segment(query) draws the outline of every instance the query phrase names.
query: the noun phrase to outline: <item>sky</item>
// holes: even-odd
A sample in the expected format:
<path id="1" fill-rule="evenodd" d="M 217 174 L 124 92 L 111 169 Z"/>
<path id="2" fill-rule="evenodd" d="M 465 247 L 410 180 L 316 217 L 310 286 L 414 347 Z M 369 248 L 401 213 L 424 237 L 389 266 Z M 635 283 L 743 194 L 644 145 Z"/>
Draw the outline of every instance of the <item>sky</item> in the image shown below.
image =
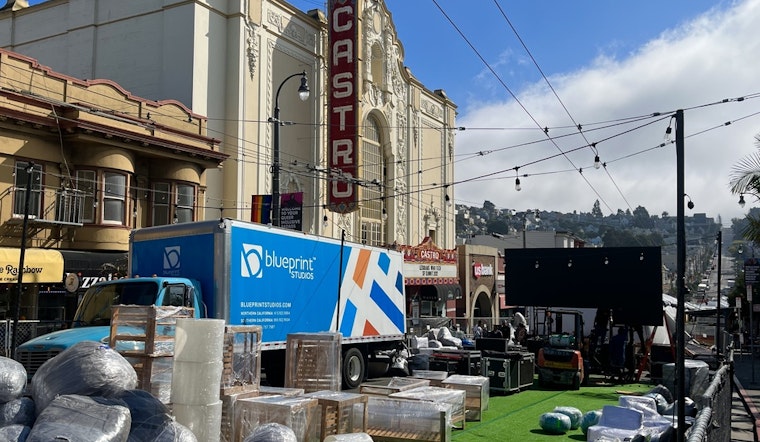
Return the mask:
<path id="1" fill-rule="evenodd" d="M 429 90 L 443 89 L 458 107 L 456 140 L 455 145 L 455 176 L 450 187 L 455 203 L 481 207 L 485 199 L 504 209 L 590 212 L 597 199 L 604 215 L 644 207 L 653 215 L 677 215 L 677 168 L 675 111 L 683 109 L 685 202 L 693 201 L 694 209 L 685 208 L 686 216 L 704 212 L 729 227 L 731 218 L 741 218 L 759 202 L 749 196 L 743 209 L 728 185 L 737 163 L 758 151 L 755 136 L 760 134 L 760 40 L 760 0 L 643 0 L 634 2 L 537 0 L 512 2 L 501 0 L 387 0 L 404 53 L 404 63 Z M 322 0 L 295 0 L 290 2 L 301 10 L 326 9 Z M 593 168 L 596 155 L 605 167 Z M 515 191 L 515 179 L 520 178 L 521 190 Z"/>
<path id="2" fill-rule="evenodd" d="M 455 203 L 481 207 L 486 199 L 502 209 L 590 212 L 597 200 L 604 215 L 644 207 L 653 215 L 676 214 L 678 206 L 675 110 L 683 109 L 685 200 L 695 204 L 685 215 L 704 213 L 729 227 L 731 218 L 741 218 L 759 202 L 748 195 L 743 209 L 729 186 L 734 167 L 759 149 L 755 138 L 760 132 L 760 41 L 760 0 L 691 0 L 583 1 L 541 0 L 521 1 L 489 0 L 386 0 L 404 51 L 404 65 L 430 90 L 442 89 L 457 106 L 457 127 L 454 160 L 455 174 L 447 188 Z M 326 9 L 323 0 L 290 0 L 300 10 Z M 593 168 L 596 155 L 604 167 Z M 515 179 L 520 178 L 521 191 L 515 191 Z M 669 126 L 672 132 L 669 138 L 664 137 Z"/>

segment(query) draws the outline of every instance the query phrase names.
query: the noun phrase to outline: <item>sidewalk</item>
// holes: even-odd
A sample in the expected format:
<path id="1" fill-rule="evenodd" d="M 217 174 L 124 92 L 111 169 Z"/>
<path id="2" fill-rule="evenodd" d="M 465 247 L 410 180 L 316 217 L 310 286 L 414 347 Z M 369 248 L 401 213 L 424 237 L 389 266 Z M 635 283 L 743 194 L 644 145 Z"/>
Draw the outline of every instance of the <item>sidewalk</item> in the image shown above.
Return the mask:
<path id="1" fill-rule="evenodd" d="M 749 353 L 744 354 L 734 353 L 734 378 L 735 388 L 732 395 L 731 429 L 731 441 L 751 441 L 756 442 L 760 440 L 757 426 L 760 422 L 760 358 L 756 357 L 752 359 Z"/>

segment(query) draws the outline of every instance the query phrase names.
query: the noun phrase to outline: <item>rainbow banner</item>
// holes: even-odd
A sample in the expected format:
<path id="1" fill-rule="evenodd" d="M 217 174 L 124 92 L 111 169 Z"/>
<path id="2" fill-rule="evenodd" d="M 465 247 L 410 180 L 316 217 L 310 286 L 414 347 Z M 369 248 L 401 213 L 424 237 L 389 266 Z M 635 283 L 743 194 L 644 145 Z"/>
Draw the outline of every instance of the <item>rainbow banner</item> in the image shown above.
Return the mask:
<path id="1" fill-rule="evenodd" d="M 272 195 L 252 195 L 251 214 L 251 221 L 256 223 L 265 224 L 271 224 Z"/>

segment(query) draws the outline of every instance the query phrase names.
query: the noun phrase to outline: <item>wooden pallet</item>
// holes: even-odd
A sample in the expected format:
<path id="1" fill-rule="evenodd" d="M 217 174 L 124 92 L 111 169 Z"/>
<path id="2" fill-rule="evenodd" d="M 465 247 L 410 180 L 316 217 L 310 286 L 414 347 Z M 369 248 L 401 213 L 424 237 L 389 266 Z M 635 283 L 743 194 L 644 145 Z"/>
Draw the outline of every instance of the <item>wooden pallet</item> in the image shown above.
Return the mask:
<path id="1" fill-rule="evenodd" d="M 174 344 L 176 328 L 176 319 L 181 318 L 192 318 L 194 314 L 194 309 L 185 307 L 128 305 L 113 305 L 109 339 L 109 346 L 124 356 L 171 356 L 174 352 Z M 138 350 L 121 350 L 120 347 L 133 347 L 137 345 L 143 348 Z"/>
<path id="2" fill-rule="evenodd" d="M 440 432 L 435 432 L 431 431 L 427 432 L 417 432 L 405 430 L 398 428 L 390 428 L 368 427 L 366 432 L 371 436 L 374 442 L 403 442 L 410 441 L 433 442 L 447 442 L 446 437 L 447 432 L 446 411 L 440 411 Z"/>

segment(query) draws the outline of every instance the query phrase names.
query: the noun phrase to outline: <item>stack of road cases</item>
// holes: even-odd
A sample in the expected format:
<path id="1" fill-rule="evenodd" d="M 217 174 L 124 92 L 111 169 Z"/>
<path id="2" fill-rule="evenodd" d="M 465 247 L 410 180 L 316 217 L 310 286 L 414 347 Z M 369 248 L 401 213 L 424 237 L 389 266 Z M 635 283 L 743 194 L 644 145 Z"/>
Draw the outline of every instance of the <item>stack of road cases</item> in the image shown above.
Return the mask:
<path id="1" fill-rule="evenodd" d="M 327 390 L 308 393 L 304 396 L 317 399 L 320 411 L 318 419 L 319 440 L 324 441 L 327 436 L 334 435 L 366 432 L 368 419 L 367 407 L 368 401 L 368 396 L 364 394 L 358 394 L 347 392 L 340 392 Z"/>
<path id="2" fill-rule="evenodd" d="M 489 380 L 487 377 L 466 375 L 452 375 L 442 382 L 444 387 L 466 391 L 465 405 L 466 411 L 466 420 L 471 421 L 481 421 L 482 412 L 488 409 L 489 401 Z"/>
<path id="3" fill-rule="evenodd" d="M 292 388 L 303 388 L 305 392 L 313 392 L 323 390 L 340 391 L 342 382 L 340 369 L 342 338 L 342 333 L 324 332 L 322 333 L 302 333 L 288 334 L 286 344 L 285 386 Z"/>
<path id="4" fill-rule="evenodd" d="M 113 305 L 112 309 L 109 345 L 129 361 L 138 375 L 138 388 L 149 392 L 167 405 L 170 401 L 176 324 L 177 318 L 192 318 L 194 314 L 193 308 L 186 307 L 143 305 Z"/>
<path id="5" fill-rule="evenodd" d="M 436 371 L 445 371 L 450 374 L 473 375 L 481 375 L 481 352 L 478 350 L 450 349 L 441 348 L 433 351 L 430 356 L 429 361 L 429 369 Z"/>
<path id="6" fill-rule="evenodd" d="M 483 376 L 489 377 L 490 383 L 490 389 L 494 391 L 503 393 L 510 392 L 517 392 L 523 389 L 531 387 L 534 383 L 535 361 L 535 354 L 528 352 L 511 351 L 497 356 L 485 356 L 483 359 Z"/>

